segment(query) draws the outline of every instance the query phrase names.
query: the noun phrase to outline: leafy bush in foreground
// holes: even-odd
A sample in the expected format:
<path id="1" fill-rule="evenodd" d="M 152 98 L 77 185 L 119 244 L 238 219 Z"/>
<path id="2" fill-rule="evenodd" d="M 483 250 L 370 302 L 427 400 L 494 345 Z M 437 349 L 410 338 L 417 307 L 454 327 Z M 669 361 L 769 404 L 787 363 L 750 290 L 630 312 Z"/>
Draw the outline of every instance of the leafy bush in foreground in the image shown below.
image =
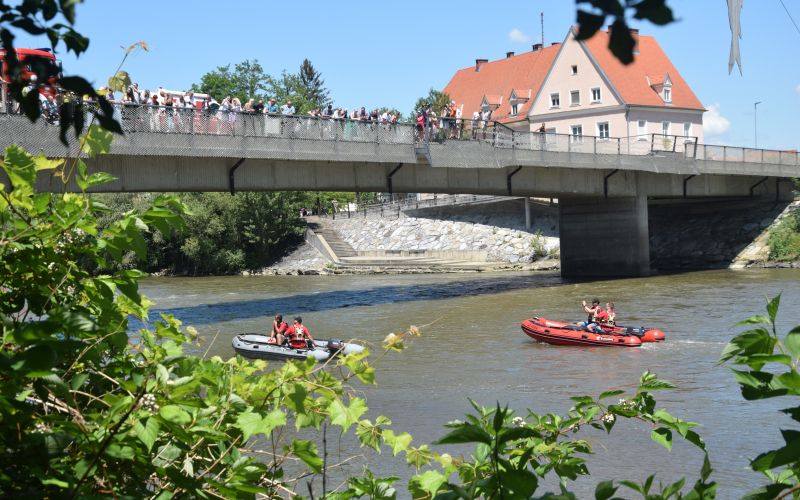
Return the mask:
<path id="1" fill-rule="evenodd" d="M 181 225 L 185 207 L 176 197 L 162 196 L 98 230 L 97 217 L 106 209 L 82 193 L 53 195 L 35 192 L 36 172 L 55 169 L 67 183 L 73 178 L 82 191 L 109 179 L 105 173 L 89 173 L 81 159 L 69 164 L 31 156 L 14 145 L 6 149 L 3 170 L 12 185 L 0 187 L 0 318 L 3 332 L 0 353 L 0 493 L 15 497 L 251 497 L 258 493 L 273 497 L 296 497 L 315 477 L 322 480 L 321 496 L 335 499 L 396 497 L 395 477 L 376 477 L 369 469 L 329 492 L 326 479 L 336 466 L 327 463 L 327 442 L 316 438 L 331 428 L 355 438 L 362 446 L 402 455 L 415 472 L 407 487 L 414 498 L 533 498 L 545 477 L 557 476 L 561 491 L 546 498 L 573 498 L 568 482 L 589 473 L 585 460 L 592 446 L 580 433 L 586 427 L 611 431 L 620 417 L 650 423 L 651 439 L 669 449 L 677 435 L 704 452 L 704 464 L 698 480 L 685 490 L 685 480 L 658 486 L 651 475 L 641 483 L 617 479 L 598 483 L 595 498 L 609 499 L 622 487 L 650 498 L 713 498 L 716 489 L 705 445 L 691 424 L 658 408 L 652 392 L 673 386 L 645 372 L 635 394 L 625 397 L 621 390 L 574 398 L 574 407 L 564 416 L 531 412 L 519 417 L 506 407 L 477 407 L 465 420 L 448 423 L 449 432 L 435 444 L 474 444 L 470 457 L 456 457 L 413 442 L 411 434 L 394 431 L 387 417 L 364 418 L 368 405 L 347 385 L 354 378 L 371 385 L 376 377 L 365 352 L 336 359 L 328 365 L 316 366 L 313 361 L 281 364 L 266 372 L 266 363 L 186 354 L 185 348 L 202 349 L 193 328 L 182 329 L 178 320 L 166 315 L 138 333 L 128 334 L 128 317 L 146 320 L 149 301 L 138 292 L 139 271 L 127 269 L 96 277 L 88 269 L 109 268 L 106 258 L 120 259 L 132 249 L 143 260 L 148 249 L 144 235 L 153 230 L 165 235 Z M 745 323 L 763 325 L 735 337 L 721 358 L 750 368 L 736 373 L 746 400 L 798 394 L 800 382 L 796 369 L 800 348 L 800 327 L 779 340 L 774 327 L 778 298 L 768 304 L 769 317 L 753 317 Z M 797 495 L 798 433 L 784 430 L 787 446 L 754 459 L 752 468 L 767 472 L 772 483 L 755 496 Z M 84 141 L 88 152 L 108 151 L 111 137 L 94 127 Z M 384 338 L 384 353 L 403 350 L 407 337 L 420 334 L 414 329 Z M 780 375 L 762 370 L 770 362 L 787 367 Z M 797 420 L 799 407 L 785 411 Z"/>

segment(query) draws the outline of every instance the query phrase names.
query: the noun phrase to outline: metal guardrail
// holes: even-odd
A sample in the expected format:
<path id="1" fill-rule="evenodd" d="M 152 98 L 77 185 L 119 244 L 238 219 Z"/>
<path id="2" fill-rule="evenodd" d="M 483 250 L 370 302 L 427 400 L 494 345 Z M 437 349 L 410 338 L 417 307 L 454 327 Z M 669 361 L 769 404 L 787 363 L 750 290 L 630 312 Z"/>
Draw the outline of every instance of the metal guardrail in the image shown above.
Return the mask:
<path id="1" fill-rule="evenodd" d="M 467 205 L 512 199 L 517 197 L 499 196 L 492 195 L 448 194 L 435 194 L 433 198 L 421 200 L 417 199 L 404 199 L 383 203 L 379 203 L 359 206 L 356 210 L 352 211 L 346 210 L 340 210 L 336 213 L 338 217 L 363 217 L 376 216 L 385 217 L 392 216 L 399 217 L 402 212 L 406 210 L 413 210 L 427 208 L 462 205 Z"/>
<path id="2" fill-rule="evenodd" d="M 168 134 L 214 135 L 353 142 L 399 145 L 444 144 L 466 141 L 482 143 L 498 149 L 515 149 L 561 153 L 579 153 L 599 155 L 628 155 L 637 156 L 670 153 L 697 160 L 799 166 L 800 158 L 799 152 L 699 144 L 696 137 L 654 134 L 613 138 L 553 133 L 513 129 L 499 122 L 464 118 L 437 117 L 421 127 L 414 123 L 392 123 L 310 116 L 265 114 L 239 111 L 216 110 L 116 103 L 115 114 L 125 132 L 134 134 L 142 132 Z M 0 107 L 0 113 L 11 119 L 13 107 Z M 87 116 L 91 111 L 91 103 L 84 106 Z M 50 126 L 58 122 L 49 121 Z"/>

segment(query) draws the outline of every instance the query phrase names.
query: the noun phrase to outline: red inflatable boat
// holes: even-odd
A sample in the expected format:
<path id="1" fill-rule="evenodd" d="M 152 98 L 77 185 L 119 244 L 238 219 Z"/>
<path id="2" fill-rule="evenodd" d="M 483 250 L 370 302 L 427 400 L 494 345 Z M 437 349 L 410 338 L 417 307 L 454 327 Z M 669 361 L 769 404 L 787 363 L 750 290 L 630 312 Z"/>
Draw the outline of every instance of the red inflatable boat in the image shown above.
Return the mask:
<path id="1" fill-rule="evenodd" d="M 599 333 L 591 332 L 581 327 L 565 323 L 535 317 L 522 322 L 521 327 L 524 333 L 538 341 L 559 345 L 584 346 L 623 347 L 638 347 L 643 342 L 636 335 L 617 333 Z"/>

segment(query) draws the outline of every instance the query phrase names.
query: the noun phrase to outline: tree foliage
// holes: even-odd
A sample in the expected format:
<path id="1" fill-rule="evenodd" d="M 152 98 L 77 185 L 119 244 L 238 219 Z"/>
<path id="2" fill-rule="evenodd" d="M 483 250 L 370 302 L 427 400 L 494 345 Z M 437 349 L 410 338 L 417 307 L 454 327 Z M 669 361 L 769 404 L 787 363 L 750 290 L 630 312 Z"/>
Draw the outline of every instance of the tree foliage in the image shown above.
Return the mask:
<path id="1" fill-rule="evenodd" d="M 236 97 L 243 103 L 252 98 L 257 99 L 267 99 L 269 94 L 269 76 L 264 71 L 257 59 L 252 61 L 246 59 L 240 63 L 236 63 L 231 71 L 231 64 L 218 67 L 214 70 L 203 75 L 199 84 L 192 84 L 192 91 L 209 94 L 219 99 L 229 96 Z"/>
<path id="2" fill-rule="evenodd" d="M 450 104 L 451 98 L 447 93 L 437 90 L 434 88 L 430 88 L 428 94 L 417 99 L 415 103 L 414 107 L 409 116 L 414 117 L 417 111 L 431 105 L 434 112 L 441 116 L 442 111 L 446 105 Z"/>
<path id="3" fill-rule="evenodd" d="M 577 4 L 589 4 L 593 11 L 589 11 L 579 8 L 577 12 L 577 22 L 579 29 L 576 38 L 581 41 L 590 38 L 605 25 L 608 17 L 615 19 L 611 25 L 609 49 L 623 64 L 630 64 L 634 59 L 635 41 L 630 33 L 626 17 L 626 11 L 633 10 L 633 17 L 638 20 L 648 20 L 657 25 L 665 25 L 675 21 L 672 11 L 667 4 L 667 0 L 576 0 Z"/>
<path id="4" fill-rule="evenodd" d="M 308 59 L 304 59 L 300 67 L 298 75 L 299 80 L 300 92 L 305 101 L 317 108 L 323 108 L 333 101 L 329 98 L 329 91 L 325 88 L 323 79 L 320 74 Z"/>

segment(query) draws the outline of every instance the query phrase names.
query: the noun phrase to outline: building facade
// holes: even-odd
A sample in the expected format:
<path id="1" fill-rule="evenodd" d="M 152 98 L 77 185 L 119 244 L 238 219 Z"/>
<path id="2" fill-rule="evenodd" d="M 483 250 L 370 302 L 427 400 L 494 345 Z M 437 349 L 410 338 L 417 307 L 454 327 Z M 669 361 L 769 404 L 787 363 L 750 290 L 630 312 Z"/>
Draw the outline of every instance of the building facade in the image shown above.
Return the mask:
<path id="1" fill-rule="evenodd" d="M 584 136 L 594 136 L 599 138 L 624 137 L 649 141 L 652 134 L 678 137 L 670 139 L 688 142 L 703 142 L 702 117 L 705 109 L 653 37 L 632 32 L 636 41 L 634 62 L 628 65 L 621 64 L 608 49 L 609 31 L 600 31 L 587 41 L 575 40 L 576 28 L 571 28 L 562 43 L 555 43 L 548 47 L 534 45 L 531 52 L 518 55 L 509 52 L 506 58 L 497 61 L 477 60 L 476 66 L 458 71 L 444 89 L 462 110 L 462 116 L 469 117 L 476 111 L 490 110 L 492 119 L 518 130 L 540 131 L 543 125 L 547 133 L 568 134 L 578 141 Z"/>

